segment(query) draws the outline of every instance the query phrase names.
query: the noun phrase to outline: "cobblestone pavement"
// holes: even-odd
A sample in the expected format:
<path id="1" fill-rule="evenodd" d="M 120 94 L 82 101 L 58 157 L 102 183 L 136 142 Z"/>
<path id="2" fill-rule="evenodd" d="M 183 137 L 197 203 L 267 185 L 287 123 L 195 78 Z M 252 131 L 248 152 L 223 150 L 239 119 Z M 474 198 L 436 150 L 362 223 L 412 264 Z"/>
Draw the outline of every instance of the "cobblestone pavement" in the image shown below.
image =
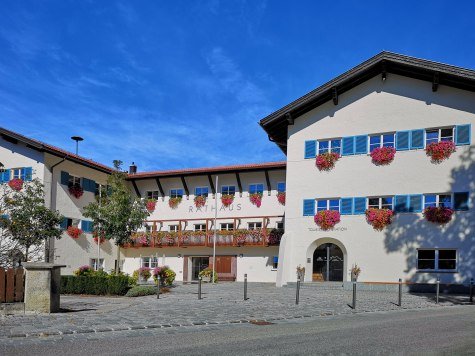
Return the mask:
<path id="1" fill-rule="evenodd" d="M 303 286 L 300 295 L 300 304 L 295 306 L 295 288 L 276 288 L 273 284 L 249 283 L 248 292 L 248 300 L 243 301 L 243 283 L 221 283 L 216 285 L 203 284 L 202 300 L 197 299 L 197 285 L 179 285 L 171 289 L 170 293 L 161 295 L 159 300 L 154 296 L 131 298 L 121 297 L 61 296 L 62 313 L 50 314 L 30 314 L 0 317 L 0 344 L 33 338 L 53 338 L 64 335 L 89 335 L 94 338 L 108 332 L 121 331 L 126 334 L 140 329 L 142 333 L 148 331 L 143 329 L 168 329 L 191 328 L 205 325 L 212 328 L 224 324 L 245 324 L 256 321 L 281 322 L 295 321 L 306 318 L 325 317 L 344 314 L 397 310 L 401 308 L 396 305 L 397 293 L 391 292 L 359 291 L 357 297 L 357 305 L 355 310 L 350 308 L 351 292 L 338 289 L 322 289 L 317 287 Z M 468 297 L 441 296 L 440 304 L 435 304 L 433 295 L 425 294 L 421 295 L 403 294 L 403 309 L 430 308 L 438 308 L 467 303 Z"/>

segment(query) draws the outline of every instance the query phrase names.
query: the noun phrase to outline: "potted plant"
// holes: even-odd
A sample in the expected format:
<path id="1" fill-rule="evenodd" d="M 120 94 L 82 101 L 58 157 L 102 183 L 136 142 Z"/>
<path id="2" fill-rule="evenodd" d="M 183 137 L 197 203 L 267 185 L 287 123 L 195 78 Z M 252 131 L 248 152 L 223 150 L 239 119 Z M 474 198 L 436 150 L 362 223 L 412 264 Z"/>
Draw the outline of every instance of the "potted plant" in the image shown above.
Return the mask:
<path id="1" fill-rule="evenodd" d="M 434 223 L 441 224 L 445 224 L 451 221 L 452 217 L 454 213 L 454 210 L 450 208 L 442 206 L 438 207 L 428 207 L 424 209 L 423 214 L 427 221 Z"/>
<path id="2" fill-rule="evenodd" d="M 365 213 L 367 222 L 372 225 L 374 229 L 378 231 L 382 231 L 385 227 L 392 223 L 392 219 L 394 215 L 393 211 L 389 209 L 368 208 Z"/>
<path id="3" fill-rule="evenodd" d="M 68 190 L 70 191 L 68 192 L 76 198 L 79 199 L 83 194 L 83 189 L 80 185 L 76 184 L 69 186 Z"/>
<path id="4" fill-rule="evenodd" d="M 75 226 L 69 226 L 67 229 L 67 234 L 72 238 L 76 239 L 80 237 L 80 236 L 83 232 L 81 229 Z"/>
<path id="5" fill-rule="evenodd" d="M 170 198 L 169 201 L 169 207 L 173 209 L 176 209 L 181 202 L 182 201 L 182 197 L 176 197 L 174 198 Z"/>
<path id="6" fill-rule="evenodd" d="M 139 275 L 146 283 L 148 280 L 151 276 L 151 271 L 149 267 L 142 267 L 138 269 L 139 273 Z"/>
<path id="7" fill-rule="evenodd" d="M 151 214 L 156 208 L 156 199 L 147 199 L 146 204 L 146 208 Z"/>
<path id="8" fill-rule="evenodd" d="M 284 192 L 278 192 L 277 197 L 278 201 L 280 204 L 285 206 L 286 198 L 286 193 Z"/>
<path id="9" fill-rule="evenodd" d="M 297 277 L 298 279 L 299 277 L 301 281 L 304 281 L 305 275 L 305 267 L 303 267 L 300 265 L 298 265 L 296 269 Z"/>
<path id="10" fill-rule="evenodd" d="M 323 211 L 319 211 L 314 217 L 314 220 L 317 225 L 323 230 L 328 230 L 332 228 L 338 223 L 340 222 L 340 214 L 338 211 L 332 210 L 321 210 Z"/>
<path id="11" fill-rule="evenodd" d="M 361 268 L 356 264 L 354 264 L 350 270 L 351 276 L 351 281 L 355 281 L 356 282 L 361 272 Z"/>
<path id="12" fill-rule="evenodd" d="M 22 191 L 20 190 L 24 187 L 23 186 L 24 181 L 20 178 L 14 178 L 8 182 L 9 187 L 14 190 L 17 191 Z"/>
<path id="13" fill-rule="evenodd" d="M 206 268 L 199 272 L 199 276 L 203 278 L 208 278 L 208 281 L 206 282 L 212 283 L 213 281 L 213 269 L 209 267 Z M 216 283 L 218 281 L 218 277 L 216 272 L 215 271 L 214 283 Z"/>
<path id="14" fill-rule="evenodd" d="M 393 147 L 381 147 L 374 149 L 370 154 L 372 161 L 375 165 L 387 165 L 391 163 L 394 159 L 396 151 Z"/>
<path id="15" fill-rule="evenodd" d="M 160 286 L 171 286 L 176 277 L 176 273 L 167 266 L 160 266 L 162 267 L 157 267 L 153 269 L 153 272 L 152 272 L 155 283 L 159 282 L 158 281 L 158 277 L 160 276 Z"/>
<path id="16" fill-rule="evenodd" d="M 456 151 L 456 147 L 453 141 L 441 141 L 440 142 L 428 144 L 426 148 L 426 152 L 427 156 L 431 157 L 431 161 L 434 163 L 439 163 L 446 159 L 450 157 L 452 153 Z"/>
<path id="17" fill-rule="evenodd" d="M 340 158 L 340 154 L 335 152 L 328 152 L 321 154 L 317 155 L 316 160 L 316 164 L 317 168 L 321 171 L 328 171 L 334 168 L 334 166 L 336 162 Z"/>
<path id="18" fill-rule="evenodd" d="M 195 195 L 194 202 L 196 208 L 200 208 L 204 206 L 206 203 L 206 196 L 200 195 L 196 196 Z"/>
<path id="19" fill-rule="evenodd" d="M 223 206 L 228 207 L 233 203 L 234 199 L 234 195 L 232 194 L 223 194 L 221 197 L 221 201 L 223 205 Z"/>
<path id="20" fill-rule="evenodd" d="M 263 193 L 253 193 L 251 194 L 250 195 L 250 200 L 251 204 L 252 204 L 259 208 L 261 206 L 262 202 Z"/>

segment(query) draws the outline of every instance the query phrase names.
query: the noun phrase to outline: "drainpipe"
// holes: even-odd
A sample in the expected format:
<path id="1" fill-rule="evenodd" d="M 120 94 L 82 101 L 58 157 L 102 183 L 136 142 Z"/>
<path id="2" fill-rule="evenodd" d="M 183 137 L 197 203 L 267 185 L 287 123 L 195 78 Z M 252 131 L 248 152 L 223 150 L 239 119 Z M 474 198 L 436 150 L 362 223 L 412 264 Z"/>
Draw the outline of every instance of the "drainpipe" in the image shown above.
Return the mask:
<path id="1" fill-rule="evenodd" d="M 51 166 L 50 170 L 51 172 L 51 180 L 50 201 L 50 209 L 54 211 L 56 207 L 56 203 L 55 199 L 57 195 L 52 192 L 56 193 L 56 184 L 52 184 L 54 183 L 54 168 L 65 161 L 68 157 L 70 155 L 65 155 L 60 161 L 55 164 Z M 53 250 L 53 261 L 52 261 L 54 264 L 54 248 L 53 239 L 49 237 L 45 243 L 45 262 L 50 262 L 50 251 Z"/>

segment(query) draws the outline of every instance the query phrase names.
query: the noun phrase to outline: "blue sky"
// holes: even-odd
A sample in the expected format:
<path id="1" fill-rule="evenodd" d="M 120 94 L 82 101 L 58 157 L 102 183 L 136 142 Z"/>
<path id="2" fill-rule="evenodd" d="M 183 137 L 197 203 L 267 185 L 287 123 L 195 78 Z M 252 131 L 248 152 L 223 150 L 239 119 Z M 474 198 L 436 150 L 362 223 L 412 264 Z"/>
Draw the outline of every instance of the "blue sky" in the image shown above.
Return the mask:
<path id="1" fill-rule="evenodd" d="M 120 159 L 127 165 L 134 160 L 141 171 L 148 170 L 284 160 L 283 155 L 257 124 L 261 118 L 375 54 L 386 50 L 475 69 L 475 3 L 440 1 L 353 1 L 234 1 L 230 0 L 190 1 L 13 1 L 0 1 L 0 125 L 69 150 L 75 150 L 70 135 L 82 135 L 86 140 L 80 145 L 80 154 L 109 165 L 113 159 Z"/>

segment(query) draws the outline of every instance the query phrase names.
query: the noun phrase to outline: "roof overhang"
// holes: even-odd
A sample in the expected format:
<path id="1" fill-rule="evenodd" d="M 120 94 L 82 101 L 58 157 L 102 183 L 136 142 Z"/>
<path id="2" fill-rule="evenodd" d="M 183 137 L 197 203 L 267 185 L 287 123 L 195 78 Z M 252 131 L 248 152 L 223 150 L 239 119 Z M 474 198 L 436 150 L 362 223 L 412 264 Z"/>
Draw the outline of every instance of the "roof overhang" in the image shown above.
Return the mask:
<path id="1" fill-rule="evenodd" d="M 391 73 L 426 81 L 432 83 L 432 90 L 436 91 L 439 85 L 445 85 L 464 90 L 475 92 L 475 71 L 463 68 L 388 52 L 382 52 L 328 82 L 262 119 L 259 123 L 268 134 L 270 140 L 276 143 L 286 154 L 287 142 L 287 127 L 293 124 L 294 120 L 300 116 L 331 100 L 338 105 L 338 95 L 346 92 L 377 75 L 382 75 L 382 79 L 386 79 L 386 74 Z"/>

